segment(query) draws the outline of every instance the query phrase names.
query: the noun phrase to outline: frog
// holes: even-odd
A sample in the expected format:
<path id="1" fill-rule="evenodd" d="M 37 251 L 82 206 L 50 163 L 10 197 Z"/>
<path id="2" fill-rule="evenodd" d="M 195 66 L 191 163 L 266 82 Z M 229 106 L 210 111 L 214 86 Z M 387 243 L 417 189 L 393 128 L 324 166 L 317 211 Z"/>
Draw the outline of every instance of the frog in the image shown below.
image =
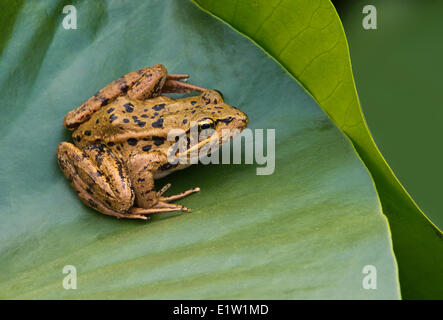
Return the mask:
<path id="1" fill-rule="evenodd" d="M 165 66 L 160 64 L 130 72 L 110 83 L 74 110 L 68 112 L 63 121 L 63 126 L 72 132 L 73 143 L 64 141 L 58 145 L 56 154 L 59 166 L 82 202 L 100 213 L 118 218 L 148 220 L 151 214 L 176 211 L 190 212 L 190 208 L 173 203 L 201 190 L 198 186 L 177 194 L 168 196 L 164 195 L 170 187 L 170 182 L 157 191 L 154 181 L 191 165 L 183 162 L 170 162 L 171 149 L 177 141 L 168 139 L 168 133 L 173 129 L 179 129 L 186 134 L 185 154 L 193 148 L 201 149 L 205 142 L 190 146 L 189 137 L 192 128 L 199 131 L 210 129 L 221 136 L 222 130 L 229 130 L 236 134 L 229 135 L 231 139 L 248 126 L 248 116 L 241 110 L 224 102 L 223 94 L 217 90 L 206 89 L 187 82 L 189 74 L 169 74 Z M 175 98 L 165 95 L 169 93 L 185 93 L 185 97 Z M 227 140 L 218 139 L 218 147 Z"/>

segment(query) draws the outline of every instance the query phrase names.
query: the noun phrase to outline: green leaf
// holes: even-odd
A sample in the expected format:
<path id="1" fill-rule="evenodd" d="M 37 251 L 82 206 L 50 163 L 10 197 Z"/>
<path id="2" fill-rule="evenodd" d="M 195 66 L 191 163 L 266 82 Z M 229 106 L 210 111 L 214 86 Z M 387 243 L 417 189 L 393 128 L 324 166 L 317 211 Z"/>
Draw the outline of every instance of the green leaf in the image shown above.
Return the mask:
<path id="1" fill-rule="evenodd" d="M 368 0 L 358 0 L 350 2 L 341 18 L 347 35 L 359 97 L 367 122 L 375 141 L 388 163 L 413 199 L 439 229 L 443 229 L 443 203 L 441 199 L 441 182 L 443 178 L 441 167 L 443 156 L 443 149 L 439 147 L 443 133 L 441 122 L 443 111 L 439 106 L 443 98 L 443 93 L 440 89 L 441 70 L 443 70 L 443 41 L 437 41 L 443 28 L 443 20 L 440 15 L 443 10 L 443 1 L 436 1 L 427 3 L 407 0 L 400 3 L 381 0 L 370 1 L 380 12 L 378 30 L 366 30 L 362 28 L 362 9 Z"/>
<path id="2" fill-rule="evenodd" d="M 65 30 L 61 26 L 63 1 L 27 1 L 0 9 L 14 25 L 2 41 L 0 85 L 2 115 L 0 119 L 0 215 L 1 219 L 0 266 L 0 292 L 2 298 L 152 298 L 232 298 L 322 298 L 399 299 L 396 264 L 392 250 L 387 222 L 382 213 L 371 178 L 349 142 L 306 92 L 272 60 L 251 42 L 186 1 L 138 1 L 77 2 L 78 30 Z M 111 81 L 132 70 L 162 62 L 173 73 L 191 73 L 191 83 L 223 91 L 227 103 L 240 107 L 249 115 L 251 128 L 276 129 L 276 159 L 274 175 L 256 176 L 257 165 L 197 165 L 167 177 L 156 184 L 173 183 L 172 194 L 198 185 L 202 191 L 180 202 L 194 210 L 188 214 L 158 214 L 148 223 L 119 220 L 99 214 L 82 204 L 57 166 L 55 155 L 57 144 L 72 139 L 61 125 L 64 115 Z M 66 290 L 62 288 L 63 267 L 71 264 L 77 268 L 77 290 Z M 377 290 L 365 290 L 362 286 L 365 265 L 374 265 L 377 269 Z"/>
<path id="3" fill-rule="evenodd" d="M 351 140 L 359 155 L 369 170 L 375 183 L 382 207 L 391 227 L 395 254 L 399 264 L 399 273 L 403 298 L 442 298 L 443 247 L 442 234 L 428 219 L 417 206 L 396 178 L 378 150 L 369 132 L 362 114 L 353 78 L 346 39 L 340 20 L 332 4 L 327 0 L 265 0 L 228 0 L 223 2 L 212 0 L 194 0 L 198 5 L 252 40 L 302 84 L 335 123 Z"/>

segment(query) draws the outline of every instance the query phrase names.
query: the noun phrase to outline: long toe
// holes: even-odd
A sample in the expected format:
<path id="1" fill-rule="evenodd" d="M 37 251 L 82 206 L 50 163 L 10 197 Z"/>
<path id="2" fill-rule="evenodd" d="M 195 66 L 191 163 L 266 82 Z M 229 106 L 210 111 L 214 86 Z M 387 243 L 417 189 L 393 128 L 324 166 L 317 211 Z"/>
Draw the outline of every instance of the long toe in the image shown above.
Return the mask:
<path id="1" fill-rule="evenodd" d="M 193 193 L 199 192 L 201 188 L 197 187 L 196 188 L 190 189 L 182 193 L 175 195 L 167 197 L 160 197 L 160 201 L 165 202 L 169 202 L 181 199 Z"/>

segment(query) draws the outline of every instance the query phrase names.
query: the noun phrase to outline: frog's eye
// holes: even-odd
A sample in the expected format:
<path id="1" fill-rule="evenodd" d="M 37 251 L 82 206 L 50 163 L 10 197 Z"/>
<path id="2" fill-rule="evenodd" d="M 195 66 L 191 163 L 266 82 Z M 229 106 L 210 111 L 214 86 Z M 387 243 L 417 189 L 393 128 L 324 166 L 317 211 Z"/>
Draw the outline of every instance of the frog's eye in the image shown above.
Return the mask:
<path id="1" fill-rule="evenodd" d="M 210 118 L 203 118 L 205 119 L 201 119 L 198 123 L 198 126 L 199 130 L 203 130 L 207 129 L 214 128 L 215 124 L 214 120 Z"/>

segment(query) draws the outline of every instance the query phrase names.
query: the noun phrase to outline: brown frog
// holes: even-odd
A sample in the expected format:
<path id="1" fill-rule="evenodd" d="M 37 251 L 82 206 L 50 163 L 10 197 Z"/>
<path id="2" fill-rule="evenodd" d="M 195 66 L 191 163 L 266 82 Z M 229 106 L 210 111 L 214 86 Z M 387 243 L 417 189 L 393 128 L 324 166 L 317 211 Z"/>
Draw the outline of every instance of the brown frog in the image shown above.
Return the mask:
<path id="1" fill-rule="evenodd" d="M 189 75 L 169 74 L 163 65 L 160 64 L 132 72 L 112 82 L 76 109 L 66 115 L 63 125 L 72 132 L 74 143 L 64 142 L 60 143 L 57 150 L 57 158 L 61 169 L 83 202 L 101 213 L 119 218 L 147 219 L 146 215 L 154 213 L 176 211 L 191 211 L 185 206 L 169 203 L 201 190 L 194 188 L 177 195 L 163 196 L 170 184 L 157 191 L 154 186 L 154 180 L 188 166 L 184 164 L 171 164 L 168 160 L 168 153 L 175 142 L 167 140 L 168 132 L 172 129 L 181 129 L 189 135 L 192 123 L 198 123 L 198 130 L 210 128 L 219 134 L 224 129 L 237 129 L 239 133 L 248 125 L 248 118 L 245 113 L 224 103 L 221 93 L 215 90 L 209 90 L 181 81 Z M 194 91 L 201 92 L 200 96 L 175 99 L 162 95 L 166 93 L 189 93 Z M 198 143 L 198 148 L 205 143 Z M 220 139 L 219 144 L 225 142 Z"/>

